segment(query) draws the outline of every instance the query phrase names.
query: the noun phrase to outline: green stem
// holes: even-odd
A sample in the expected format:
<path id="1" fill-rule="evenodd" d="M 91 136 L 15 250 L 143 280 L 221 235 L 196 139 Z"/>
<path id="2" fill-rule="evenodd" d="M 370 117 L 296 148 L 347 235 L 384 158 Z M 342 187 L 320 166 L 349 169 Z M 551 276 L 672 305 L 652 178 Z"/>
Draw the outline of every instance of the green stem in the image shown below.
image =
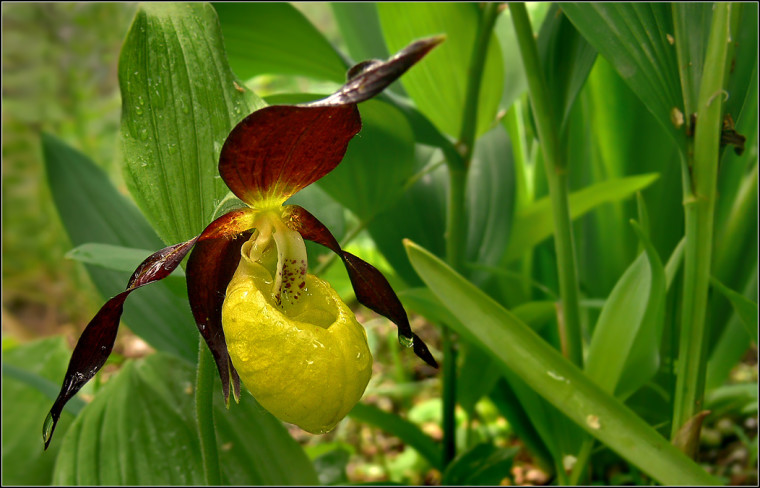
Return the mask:
<path id="1" fill-rule="evenodd" d="M 694 143 L 693 162 L 690 166 L 691 171 L 684 171 L 686 231 L 686 245 L 684 261 L 684 283 L 678 365 L 672 431 L 672 437 L 676 436 L 684 424 L 702 410 L 706 364 L 706 339 L 708 331 L 705 318 L 706 314 L 714 235 L 714 221 L 721 122 L 721 111 L 724 94 L 723 87 L 729 35 L 728 26 L 730 3 L 715 3 L 697 106 L 697 120 Z M 696 427 L 686 443 L 681 446 L 689 456 L 694 456 L 700 431 Z"/>
<path id="2" fill-rule="evenodd" d="M 555 251 L 556 249 L 562 311 L 560 329 L 563 354 L 580 368 L 583 364 L 578 284 L 571 222 L 569 208 L 569 191 L 567 163 L 560 151 L 558 127 L 550 102 L 547 86 L 540 64 L 536 42 L 524 3 L 511 3 L 510 10 L 529 87 L 529 93 L 539 139 L 544 157 L 545 169 L 553 212 Z"/>
<path id="3" fill-rule="evenodd" d="M 489 43 L 500 6 L 496 3 L 489 3 L 484 6 L 468 70 L 469 76 L 459 140 L 456 146 L 465 164 L 446 158 L 449 169 L 449 189 L 447 205 L 446 250 L 447 263 L 454 269 L 462 273 L 464 265 L 466 238 L 465 201 L 467 173 L 473 153 L 477 127 L 477 110 L 483 72 Z M 454 341 L 448 328 L 444 325 L 442 334 L 443 350 L 443 400 L 442 404 L 443 438 L 443 456 L 444 468 L 456 457 L 456 425 L 455 418 L 456 396 L 456 363 Z"/>
<path id="4" fill-rule="evenodd" d="M 200 338 L 199 355 L 195 394 L 197 422 L 200 439 L 205 480 L 207 485 L 221 485 L 221 475 L 214 423 L 213 400 L 214 381 L 216 370 L 212 354 L 202 338 Z"/>

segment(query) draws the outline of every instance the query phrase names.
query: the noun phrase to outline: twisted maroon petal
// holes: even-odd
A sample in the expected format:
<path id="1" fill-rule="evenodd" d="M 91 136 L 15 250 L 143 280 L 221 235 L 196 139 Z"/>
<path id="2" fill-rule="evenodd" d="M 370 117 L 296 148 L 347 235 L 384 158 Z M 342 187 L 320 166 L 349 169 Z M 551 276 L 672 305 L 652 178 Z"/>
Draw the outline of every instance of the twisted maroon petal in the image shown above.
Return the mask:
<path id="1" fill-rule="evenodd" d="M 136 289 L 145 285 L 166 278 L 177 267 L 196 242 L 198 236 L 188 241 L 165 248 L 155 253 L 142 262 L 130 278 L 126 290 L 107 301 L 85 328 L 75 347 L 65 375 L 61 390 L 48 415 L 52 422 L 49 429 L 43 430 L 43 440 L 47 449 L 64 406 L 103 366 L 112 351 L 119 325 L 124 303 L 129 294 Z"/>
<path id="2" fill-rule="evenodd" d="M 320 244 L 328 248 L 340 256 L 343 261 L 347 271 L 358 301 L 377 313 L 387 318 L 397 325 L 399 332 L 399 338 L 405 338 L 407 343 L 411 342 L 415 354 L 428 364 L 437 368 L 437 363 L 424 342 L 417 335 L 412 332 L 405 309 L 383 274 L 373 266 L 354 255 L 342 250 L 337 241 L 327 228 L 318 219 L 301 207 L 296 205 L 285 206 L 285 221 L 290 228 L 299 232 L 303 238 Z"/>

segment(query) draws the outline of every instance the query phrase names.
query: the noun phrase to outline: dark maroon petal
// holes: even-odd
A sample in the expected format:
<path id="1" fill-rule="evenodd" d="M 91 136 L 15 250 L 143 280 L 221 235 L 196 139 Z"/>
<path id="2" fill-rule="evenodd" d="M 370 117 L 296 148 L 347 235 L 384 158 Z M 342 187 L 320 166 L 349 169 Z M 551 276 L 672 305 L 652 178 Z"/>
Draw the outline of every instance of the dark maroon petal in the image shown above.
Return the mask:
<path id="1" fill-rule="evenodd" d="M 229 406 L 230 384 L 232 383 L 234 396 L 237 401 L 240 397 L 240 379 L 229 357 L 222 325 L 222 307 L 226 293 L 226 288 L 234 273 L 241 258 L 240 249 L 250 236 L 251 232 L 246 232 L 233 238 L 221 237 L 199 241 L 189 258 L 186 271 L 186 280 L 190 305 L 198 328 L 214 357 L 221 379 L 225 403 Z"/>
<path id="2" fill-rule="evenodd" d="M 399 332 L 399 339 L 412 344 L 415 354 L 428 364 L 437 368 L 437 363 L 423 341 L 412 331 L 404 308 L 391 286 L 381 272 L 371 265 L 352 254 L 342 250 L 337 241 L 327 228 L 315 217 L 300 206 L 290 205 L 285 208 L 286 222 L 290 228 L 299 232 L 303 238 L 323 245 L 339 255 L 343 261 L 347 271 L 358 301 L 377 313 L 387 318 L 397 325 Z"/>
<path id="3" fill-rule="evenodd" d="M 374 60 L 361 62 L 350 69 L 348 73 L 348 82 L 335 93 L 327 98 L 306 104 L 312 106 L 355 104 L 367 100 L 377 95 L 426 55 L 432 49 L 444 40 L 445 36 L 439 35 L 413 42 L 386 61 Z"/>
<path id="4" fill-rule="evenodd" d="M 300 233 L 303 238 L 320 244 L 328 248 L 340 256 L 341 250 L 340 245 L 328 229 L 315 217 L 305 209 L 297 205 L 288 205 L 283 208 L 283 217 L 290 228 Z"/>
<path id="5" fill-rule="evenodd" d="M 249 115 L 234 128 L 223 145 L 220 157 L 219 173 L 232 192 L 245 203 L 257 208 L 278 206 L 296 192 L 327 174 L 339 164 L 343 157 L 350 139 L 361 130 L 361 122 L 358 110 L 355 105 L 344 105 L 315 107 L 275 105 L 263 108 Z"/>
<path id="6" fill-rule="evenodd" d="M 102 367 L 111 353 L 119 326 L 125 300 L 130 293 L 140 287 L 167 277 L 180 263 L 196 242 L 197 238 L 165 248 L 155 253 L 142 262 L 130 278 L 126 290 L 107 301 L 84 330 L 75 347 L 59 394 L 48 415 L 43 432 L 43 438 L 46 450 L 51 440 L 54 430 L 64 406 Z"/>

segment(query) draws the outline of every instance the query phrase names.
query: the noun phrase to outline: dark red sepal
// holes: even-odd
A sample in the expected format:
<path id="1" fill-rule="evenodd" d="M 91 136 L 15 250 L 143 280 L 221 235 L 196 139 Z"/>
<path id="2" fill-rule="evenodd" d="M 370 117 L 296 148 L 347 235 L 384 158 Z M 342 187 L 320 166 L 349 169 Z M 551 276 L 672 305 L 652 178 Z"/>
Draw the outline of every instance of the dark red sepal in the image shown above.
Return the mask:
<path id="1" fill-rule="evenodd" d="M 306 104 L 312 106 L 354 104 L 368 100 L 381 92 L 410 68 L 419 61 L 432 49 L 444 40 L 446 36 L 440 35 L 416 41 L 407 46 L 386 61 L 376 60 L 365 61 L 356 65 L 349 70 L 347 83 L 332 95 L 324 99 Z"/>
<path id="2" fill-rule="evenodd" d="M 273 105 L 259 110 L 246 117 L 231 131 L 222 148 L 219 165 L 219 173 L 232 192 L 243 201 L 254 207 L 277 206 L 301 189 L 323 177 L 338 165 L 345 154 L 349 140 L 362 129 L 358 110 L 355 105 L 322 106 L 318 107 Z"/>
<path id="3" fill-rule="evenodd" d="M 46 450 L 51 440 L 54 430 L 65 404 L 102 368 L 112 351 L 126 298 L 131 292 L 140 287 L 167 277 L 180 263 L 196 242 L 197 238 L 165 248 L 153 254 L 141 263 L 129 280 L 126 290 L 107 301 L 84 330 L 75 347 L 59 394 L 47 417 L 53 421 L 51 425 L 47 420 L 45 425 L 50 427 L 43 430 L 43 438 Z"/>
<path id="4" fill-rule="evenodd" d="M 230 359 L 222 326 L 222 306 L 224 302 L 227 287 L 241 259 L 240 249 L 250 236 L 250 231 L 235 237 L 222 237 L 199 241 L 190 256 L 186 270 L 186 278 L 189 302 L 198 328 L 212 353 L 220 375 L 225 403 L 229 406 L 230 385 L 231 383 L 236 401 L 240 399 L 240 379 Z"/>
<path id="5" fill-rule="evenodd" d="M 399 338 L 405 338 L 407 342 L 411 342 L 416 355 L 428 364 L 437 368 L 437 363 L 425 344 L 411 329 L 406 312 L 397 296 L 383 274 L 373 266 L 354 255 L 342 250 L 337 241 L 327 228 L 315 217 L 302 207 L 295 205 L 285 206 L 284 216 L 287 224 L 290 228 L 299 232 L 303 238 L 320 244 L 330 249 L 341 257 L 346 268 L 358 301 L 377 313 L 387 318 L 397 325 L 399 332 Z"/>

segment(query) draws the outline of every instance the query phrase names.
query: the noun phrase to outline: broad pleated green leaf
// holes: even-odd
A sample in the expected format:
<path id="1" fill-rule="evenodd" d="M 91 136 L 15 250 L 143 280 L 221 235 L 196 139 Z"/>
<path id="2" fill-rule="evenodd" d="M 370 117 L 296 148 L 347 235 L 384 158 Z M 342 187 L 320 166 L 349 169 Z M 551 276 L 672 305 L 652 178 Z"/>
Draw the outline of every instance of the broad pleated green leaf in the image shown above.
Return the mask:
<path id="1" fill-rule="evenodd" d="M 2 484 L 6 486 L 13 485 L 51 485 L 55 459 L 61 451 L 61 443 L 55 443 L 46 451 L 42 450 L 41 424 L 59 390 L 59 383 L 63 377 L 71 354 L 63 337 L 59 336 L 9 348 L 3 347 L 2 416 Z M 72 408 L 66 408 L 57 427 L 57 435 L 63 435 L 68 429 L 73 419 Z M 41 383 L 51 387 L 48 394 L 41 391 Z M 76 406 L 73 400 L 69 405 Z"/>
<path id="2" fill-rule="evenodd" d="M 157 251 L 165 246 L 136 207 L 116 190 L 104 172 L 85 156 L 52 136 L 42 134 L 42 143 L 48 181 L 58 212 L 73 246 L 94 243 Z M 174 354 L 192 363 L 197 360 L 197 330 L 186 299 L 176 296 L 165 282 L 156 282 L 147 289 L 135 291 L 126 303 L 122 319 L 132 330 L 156 349 Z M 96 287 L 105 300 L 123 291 L 134 269 L 118 272 L 87 264 L 87 269 Z"/>
<path id="3" fill-rule="evenodd" d="M 664 317 L 664 305 L 666 289 L 665 271 L 659 257 L 650 242 L 636 226 L 640 238 L 646 250 L 635 260 L 621 277 L 607 299 L 594 329 L 586 356 L 585 371 L 600 387 L 623 398 L 628 396 L 652 378 L 659 368 L 659 348 Z"/>
<path id="4" fill-rule="evenodd" d="M 516 211 L 510 238 L 505 257 L 507 261 L 519 258 L 525 252 L 551 235 L 553 231 L 553 225 L 550 201 L 547 196 L 531 204 Z M 572 193 L 569 198 L 570 216 L 574 219 L 584 214 L 602 203 L 621 200 L 647 187 L 657 179 L 658 174 L 647 174 L 615 179 L 594 184 L 583 189 Z"/>
<path id="5" fill-rule="evenodd" d="M 424 281 L 445 305 L 467 328 L 458 332 L 476 337 L 481 347 L 496 359 L 500 365 L 518 376 L 534 390 L 586 431 L 617 453 L 663 484 L 717 483 L 701 467 L 688 458 L 620 402 L 603 390 L 537 335 L 523 322 L 452 270 L 439 259 L 412 243 L 407 242 L 407 251 L 411 262 Z"/>
<path id="6" fill-rule="evenodd" d="M 675 46 L 668 41 L 667 34 L 674 35 L 671 4 L 663 3 L 566 3 L 561 8 L 578 30 L 595 49 L 611 63 L 626 82 L 652 113 L 665 130 L 675 138 L 676 130 L 670 120 L 671 110 L 675 108 L 684 112 Z"/>
<path id="7" fill-rule="evenodd" d="M 213 3 L 218 14 L 230 65 L 237 76 L 245 80 L 260 74 L 282 74 L 304 76 L 341 83 L 345 82 L 345 74 L 348 67 L 339 54 L 319 31 L 299 10 L 289 3 L 270 2 L 238 3 L 234 2 L 224 3 Z"/>
<path id="8" fill-rule="evenodd" d="M 400 81 L 421 112 L 427 116 L 442 132 L 454 137 L 459 137 L 469 75 L 468 70 L 478 27 L 479 12 L 477 4 L 455 3 L 379 3 L 378 9 L 382 30 L 390 52 L 395 52 L 413 40 L 431 35 L 443 34 L 447 36 L 446 41 L 427 56 L 425 62 L 410 70 Z M 503 69 L 499 43 L 492 34 L 487 53 L 478 106 L 477 134 L 483 134 L 494 121 L 503 90 Z"/>
<path id="9" fill-rule="evenodd" d="M 212 219 L 215 208 L 228 191 L 217 170 L 219 152 L 232 127 L 254 109 L 264 104 L 251 94 L 246 95 L 227 64 L 216 12 L 209 4 L 143 3 L 138 10 L 122 49 L 119 65 L 119 79 L 122 96 L 122 123 L 123 155 L 125 163 L 125 180 L 133 197 L 165 243 L 172 244 L 186 240 L 198 234 Z"/>
<path id="10" fill-rule="evenodd" d="M 118 485 L 198 485 L 204 482 L 203 467 L 194 411 L 194 372 L 188 365 L 161 354 L 156 354 L 144 359 L 127 362 L 119 373 L 106 384 L 91 403 L 83 410 L 62 440 L 61 454 L 55 468 L 53 484 Z M 215 410 L 220 446 L 220 462 L 225 483 L 243 485 L 272 484 L 314 484 L 316 476 L 306 457 L 278 420 L 256 405 L 250 396 L 243 398 L 240 405 L 234 405 L 227 411 L 219 395 Z"/>

